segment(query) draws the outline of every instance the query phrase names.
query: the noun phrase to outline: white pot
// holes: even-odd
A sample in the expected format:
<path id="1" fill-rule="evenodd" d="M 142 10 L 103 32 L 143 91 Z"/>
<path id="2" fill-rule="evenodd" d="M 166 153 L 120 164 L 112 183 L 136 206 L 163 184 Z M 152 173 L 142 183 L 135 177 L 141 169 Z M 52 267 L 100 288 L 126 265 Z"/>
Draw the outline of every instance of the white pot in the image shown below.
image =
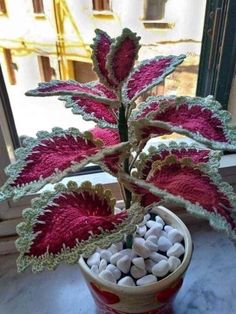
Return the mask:
<path id="1" fill-rule="evenodd" d="M 117 314 L 130 313 L 151 314 L 170 313 L 171 304 L 177 292 L 180 288 L 182 284 L 184 274 L 190 262 L 192 251 L 192 243 L 190 234 L 184 223 L 173 213 L 161 205 L 155 212 L 162 217 L 166 224 L 170 225 L 179 230 L 184 235 L 185 254 L 181 265 L 172 273 L 163 279 L 155 283 L 144 286 L 128 287 L 111 283 L 100 278 L 93 274 L 85 262 L 83 258 L 80 258 L 79 263 L 82 272 L 85 278 L 87 284 L 93 296 L 98 308 L 98 313 L 103 314 Z"/>

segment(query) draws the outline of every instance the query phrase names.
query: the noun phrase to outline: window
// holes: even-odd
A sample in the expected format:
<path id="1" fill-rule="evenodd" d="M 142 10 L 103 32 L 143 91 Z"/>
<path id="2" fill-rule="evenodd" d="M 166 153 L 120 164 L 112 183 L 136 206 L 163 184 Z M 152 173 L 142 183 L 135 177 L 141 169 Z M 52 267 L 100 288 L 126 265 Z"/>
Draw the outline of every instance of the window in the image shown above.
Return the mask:
<path id="1" fill-rule="evenodd" d="M 144 3 L 144 11 L 143 24 L 146 29 L 170 29 L 174 27 L 174 23 L 169 23 L 166 19 L 166 4 L 167 0 L 145 0 Z"/>
<path id="2" fill-rule="evenodd" d="M 9 49 L 4 48 L 3 51 L 3 53 L 5 64 L 7 71 L 8 78 L 9 82 L 11 85 L 15 85 L 16 84 L 15 69 L 13 68 L 16 68 L 15 64 L 13 64 L 11 52 L 11 50 Z"/>
<path id="3" fill-rule="evenodd" d="M 153 21 L 154 20 L 161 20 L 165 18 L 165 5 L 167 0 L 145 0 L 144 3 L 144 19 Z"/>
<path id="4" fill-rule="evenodd" d="M 79 61 L 69 60 L 68 63 L 69 67 L 70 77 L 76 80 L 81 83 L 89 82 L 90 81 L 95 80 L 98 78 L 92 69 L 92 63 L 88 63 Z"/>
<path id="5" fill-rule="evenodd" d="M 108 0 L 93 0 L 93 10 L 98 11 L 110 11 L 111 9 L 111 4 L 110 2 L 112 1 Z"/>
<path id="6" fill-rule="evenodd" d="M 2 14 L 6 14 L 7 12 L 6 7 L 5 0 L 0 0 L 0 16 Z"/>
<path id="7" fill-rule="evenodd" d="M 38 61 L 40 74 L 41 80 L 46 82 L 51 80 L 54 79 L 55 79 L 55 70 L 51 67 L 50 62 L 50 61 L 49 57 L 45 56 L 38 56 Z"/>
<path id="8" fill-rule="evenodd" d="M 35 14 L 44 14 L 44 9 L 43 0 L 33 0 L 32 2 L 33 6 L 33 10 Z"/>

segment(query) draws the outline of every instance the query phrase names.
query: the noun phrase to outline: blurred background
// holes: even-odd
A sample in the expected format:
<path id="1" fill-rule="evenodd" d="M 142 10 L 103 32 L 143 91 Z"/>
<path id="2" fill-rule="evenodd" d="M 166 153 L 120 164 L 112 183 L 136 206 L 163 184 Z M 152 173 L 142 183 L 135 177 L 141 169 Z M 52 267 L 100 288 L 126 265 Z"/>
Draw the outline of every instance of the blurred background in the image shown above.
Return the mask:
<path id="1" fill-rule="evenodd" d="M 78 0 L 0 0 L 0 61 L 18 135 L 34 136 L 38 130 L 50 130 L 54 126 L 61 126 L 62 128 L 79 127 L 82 132 L 94 126 L 92 122 L 83 121 L 81 117 L 73 115 L 70 110 L 64 108 L 64 104 L 53 97 L 47 99 L 27 97 L 23 95 L 27 90 L 35 88 L 39 81 L 44 82 L 54 79 L 74 79 L 80 82 L 86 82 L 97 79 L 96 74 L 92 71 L 91 52 L 90 46 L 95 35 L 94 30 L 99 28 L 109 33 L 110 37 L 117 37 L 121 32 L 122 28 L 127 27 L 141 35 L 141 46 L 138 62 L 157 55 L 186 54 L 187 58 L 177 70 L 166 78 L 164 83 L 153 89 L 149 94 L 170 94 L 195 96 L 197 81 L 206 4 L 206 0 Z"/>

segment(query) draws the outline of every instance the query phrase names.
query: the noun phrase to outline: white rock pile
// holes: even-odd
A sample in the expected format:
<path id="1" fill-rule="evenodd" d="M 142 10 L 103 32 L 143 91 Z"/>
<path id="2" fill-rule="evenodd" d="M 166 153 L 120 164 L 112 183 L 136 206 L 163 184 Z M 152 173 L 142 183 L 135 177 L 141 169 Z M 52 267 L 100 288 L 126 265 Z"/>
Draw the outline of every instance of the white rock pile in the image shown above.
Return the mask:
<path id="1" fill-rule="evenodd" d="M 181 259 L 185 253 L 185 249 L 183 245 L 183 236 L 180 231 L 165 223 L 162 218 L 152 213 L 144 216 L 144 220 L 140 223 L 136 230 L 134 237 L 132 249 L 126 248 L 122 242 L 113 244 L 107 249 L 99 249 L 87 259 L 87 264 L 91 269 L 92 272 L 107 281 L 123 286 L 141 286 L 153 283 L 163 278 L 175 270 L 181 263 Z"/>

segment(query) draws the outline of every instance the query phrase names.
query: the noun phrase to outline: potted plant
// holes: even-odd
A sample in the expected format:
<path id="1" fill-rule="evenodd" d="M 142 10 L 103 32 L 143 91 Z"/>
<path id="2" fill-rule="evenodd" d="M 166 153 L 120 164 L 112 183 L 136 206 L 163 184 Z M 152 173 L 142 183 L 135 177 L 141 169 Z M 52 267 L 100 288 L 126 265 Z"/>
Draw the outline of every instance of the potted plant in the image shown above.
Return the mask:
<path id="1" fill-rule="evenodd" d="M 0 191 L 0 199 L 4 200 L 10 197 L 17 199 L 28 193 L 35 193 L 48 183 L 56 183 L 68 174 L 79 170 L 89 163 L 95 163 L 118 179 L 124 199 L 125 209 L 115 212 L 116 201 L 112 196 L 111 192 L 104 189 L 102 185 L 93 186 L 88 181 L 79 186 L 71 180 L 66 187 L 60 183 L 55 186 L 53 191 L 46 191 L 32 201 L 32 207 L 23 211 L 24 221 L 17 226 L 19 238 L 15 243 L 20 253 L 17 263 L 19 272 L 32 265 L 32 271 L 53 270 L 62 262 L 79 264 L 101 313 L 169 313 L 169 302 L 181 285 L 183 275 L 190 261 L 192 248 L 190 235 L 186 227 L 176 215 L 160 205 L 165 202 L 172 203 L 185 207 L 189 212 L 208 219 L 212 226 L 227 233 L 232 240 L 236 240 L 236 230 L 235 211 L 236 197 L 231 186 L 221 180 L 218 170 L 221 150 L 236 151 L 236 127 L 230 124 L 230 114 L 222 109 L 220 104 L 211 98 L 164 96 L 150 97 L 140 104 L 137 99 L 153 87 L 162 82 L 184 59 L 184 55 L 176 56 L 159 56 L 142 62 L 134 67 L 138 54 L 140 38 L 128 29 L 124 29 L 120 37 L 113 39 L 101 30 L 97 30 L 92 49 L 92 59 L 99 81 L 82 84 L 75 81 L 62 81 L 56 80 L 40 84 L 37 88 L 26 93 L 31 96 L 51 96 L 58 95 L 75 114 L 80 114 L 86 120 L 91 120 L 97 123 L 95 129 L 82 133 L 74 128 L 66 130 L 55 128 L 51 132 L 39 131 L 36 139 L 26 138 L 23 146 L 15 151 L 16 161 L 5 170 L 9 178 Z M 171 142 L 168 146 L 163 144 L 150 148 L 146 154 L 142 152 L 150 137 L 170 134 L 174 132 L 185 135 L 204 145 Z M 112 267 L 119 270 L 131 265 L 132 259 L 133 269 L 126 269 L 123 276 L 118 283 L 113 281 Z M 135 273 L 141 269 L 143 264 L 145 268 L 142 277 Z M 117 261 L 107 270 L 110 258 Z M 100 266 L 102 253 L 105 261 Z M 118 250 L 126 250 L 126 254 L 121 254 Z M 99 258 L 99 265 L 93 261 Z M 157 253 L 159 247 L 163 254 Z M 149 267 L 149 275 L 145 269 Z"/>

